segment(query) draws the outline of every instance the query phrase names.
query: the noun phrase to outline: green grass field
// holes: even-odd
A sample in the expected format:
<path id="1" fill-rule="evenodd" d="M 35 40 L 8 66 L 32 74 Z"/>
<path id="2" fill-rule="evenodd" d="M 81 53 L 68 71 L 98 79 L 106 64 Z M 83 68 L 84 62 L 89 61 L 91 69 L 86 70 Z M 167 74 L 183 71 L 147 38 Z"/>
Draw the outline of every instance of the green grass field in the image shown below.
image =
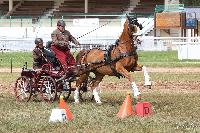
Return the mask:
<path id="1" fill-rule="evenodd" d="M 199 67 L 200 65 L 200 61 L 198 60 L 181 60 L 183 61 L 178 60 L 178 58 L 177 51 L 167 51 L 163 52 L 153 51 L 143 52 L 145 51 L 140 51 L 138 52 L 139 56 L 138 63 L 140 63 L 147 66 L 154 67 Z M 11 65 L 11 60 L 12 58 L 12 63 L 14 68 L 22 68 L 26 61 L 28 63 L 28 67 L 32 67 L 32 53 L 30 52 L 1 52 L 0 55 L 0 67 L 10 67 Z"/>
<path id="2" fill-rule="evenodd" d="M 149 133 L 158 133 L 192 132 L 200 132 L 199 107 L 199 98 L 200 94 L 171 94 L 149 93 L 143 95 L 145 101 L 148 101 L 152 103 L 154 114 L 148 117 L 131 116 L 124 119 L 120 119 L 116 117 L 116 115 L 125 97 L 125 93 L 120 94 L 116 92 L 105 92 L 100 96 L 104 101 L 102 105 L 97 105 L 92 102 L 88 102 L 75 105 L 71 102 L 68 105 L 74 117 L 74 120 L 67 123 L 50 123 L 48 122 L 52 108 L 57 108 L 58 103 L 52 103 L 54 104 L 32 102 L 26 103 L 16 103 L 13 96 L 9 94 L 0 94 L 0 132 L 5 133 L 17 133 L 21 132 L 25 133 L 36 132 L 53 132 L 57 133 L 68 132 L 86 132 L 93 133 L 106 132 L 104 133 L 110 132 L 114 133 L 115 132 L 126 132 L 130 133 L 134 132 Z"/>
<path id="3" fill-rule="evenodd" d="M 81 103 L 77 105 L 73 103 L 73 94 L 67 103 L 74 117 L 74 120 L 67 123 L 50 123 L 48 122 L 52 108 L 58 108 L 58 101 L 51 104 L 42 102 L 34 102 L 22 103 L 16 102 L 13 94 L 11 94 L 12 88 L 10 88 L 14 83 L 15 79 L 19 76 L 19 73 L 1 73 L 0 78 L 0 83 L 4 83 L 1 89 L 5 89 L 5 93 L 0 93 L 0 132 L 4 133 L 35 132 L 71 132 L 89 132 L 93 133 L 106 132 L 118 133 L 125 132 L 130 133 L 134 132 L 143 133 L 165 133 L 200 132 L 200 114 L 199 110 L 200 108 L 199 93 L 182 93 L 178 91 L 174 93 L 168 92 L 160 92 L 155 86 L 150 90 L 142 90 L 142 101 L 147 101 L 151 103 L 153 107 L 153 115 L 146 117 L 133 116 L 122 119 L 117 118 L 116 116 L 127 94 L 128 89 L 118 85 L 119 90 L 112 91 L 105 89 L 103 89 L 100 95 L 103 102 L 102 106 L 90 101 Z M 189 81 L 194 82 L 199 80 L 200 75 L 193 73 L 189 74 L 157 73 L 149 73 L 154 81 L 167 82 L 165 81 L 176 82 L 178 77 L 180 83 Z M 103 84 L 109 85 L 117 82 L 120 85 L 126 84 L 127 80 L 125 79 L 119 79 L 106 76 L 103 81 Z M 141 82 L 142 78 L 142 73 L 135 73 L 136 82 Z M 132 101 L 133 108 L 136 101 Z M 123 88 L 127 91 L 122 91 Z"/>
<path id="4" fill-rule="evenodd" d="M 102 85 L 102 93 L 100 94 L 103 104 L 99 105 L 93 102 L 89 101 L 78 104 L 73 104 L 73 93 L 67 103 L 74 117 L 74 120 L 67 123 L 48 123 L 50 115 L 52 109 L 58 107 L 58 101 L 51 104 L 43 102 L 37 102 L 31 101 L 27 103 L 20 102 L 16 102 L 13 93 L 13 87 L 16 79 L 21 73 L 0 73 L 0 133 L 35 133 L 39 132 L 46 133 L 46 132 L 59 133 L 67 132 L 72 133 L 149 133 L 196 133 L 200 132 L 200 102 L 199 98 L 200 82 L 199 84 L 200 74 L 198 73 L 171 73 L 151 72 L 150 75 L 154 84 L 151 89 L 147 89 L 142 86 L 143 80 L 143 75 L 140 71 L 134 73 L 135 80 L 141 90 L 142 96 L 142 101 L 147 101 L 151 103 L 153 108 L 153 115 L 146 117 L 133 116 L 122 119 L 117 118 L 116 116 L 126 96 L 128 91 L 130 92 L 128 80 L 126 79 L 118 79 L 114 77 L 110 77 L 106 76 L 103 80 Z M 139 52 L 139 63 L 144 64 L 150 67 L 200 67 L 198 60 L 188 61 L 190 60 L 179 61 L 177 58 L 177 54 L 174 50 L 170 52 Z M 10 60 L 12 57 L 13 65 L 16 68 L 22 67 L 26 60 L 31 68 L 32 62 L 32 56 L 30 52 L 28 53 L 0 53 L 1 62 L 0 67 L 10 67 Z M 133 108 L 136 101 L 132 101 Z"/>

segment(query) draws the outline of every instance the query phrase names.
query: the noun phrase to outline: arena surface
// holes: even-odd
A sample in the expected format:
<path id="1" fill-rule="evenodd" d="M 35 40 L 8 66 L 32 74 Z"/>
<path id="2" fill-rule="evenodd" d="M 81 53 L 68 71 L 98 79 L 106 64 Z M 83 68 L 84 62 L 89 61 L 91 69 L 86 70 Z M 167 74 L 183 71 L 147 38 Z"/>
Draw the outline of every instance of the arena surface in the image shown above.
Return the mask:
<path id="1" fill-rule="evenodd" d="M 162 73 L 175 74 L 174 78 L 176 79 L 170 80 L 170 78 L 166 79 L 164 78 L 166 77 L 160 77 L 160 80 L 152 79 L 152 89 L 148 89 L 143 86 L 143 79 L 142 81 L 138 81 L 136 82 L 140 89 L 142 93 L 151 92 L 171 93 L 195 93 L 200 92 L 200 81 L 193 79 L 195 80 L 188 78 L 189 79 L 180 80 L 178 76 L 184 75 L 191 74 L 191 73 L 197 75 L 200 73 L 200 68 L 183 67 L 179 68 L 160 68 L 156 67 L 158 68 L 148 68 L 148 70 L 150 74 L 150 76 L 155 74 L 158 73 Z M 117 79 L 117 78 L 113 80 L 103 80 L 100 85 L 101 90 L 104 91 L 108 91 L 112 90 L 119 91 L 131 91 L 129 82 L 127 82 L 127 79 Z M 6 92 L 13 93 L 13 89 L 15 81 L 15 77 L 12 82 L 6 82 L 8 81 L 2 82 L 0 82 L 0 93 L 4 93 Z M 6 72 L 10 73 L 10 69 L 8 68 L 0 68 L 0 72 Z M 21 72 L 21 69 L 16 68 L 11 71 L 19 73 Z M 135 73 L 140 73 L 142 76 L 142 73 L 141 72 L 137 72 Z M 109 78 L 111 77 L 106 77 L 106 79 Z M 138 78 L 136 77 L 135 77 L 136 79 Z M 177 74 L 177 78 L 176 76 Z"/>

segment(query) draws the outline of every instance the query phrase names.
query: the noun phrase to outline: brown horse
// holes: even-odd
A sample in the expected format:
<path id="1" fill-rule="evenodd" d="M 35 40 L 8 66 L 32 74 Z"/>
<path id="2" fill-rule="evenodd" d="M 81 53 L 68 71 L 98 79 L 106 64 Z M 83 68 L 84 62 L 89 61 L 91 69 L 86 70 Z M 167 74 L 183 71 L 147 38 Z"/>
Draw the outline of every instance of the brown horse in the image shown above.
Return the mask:
<path id="1" fill-rule="evenodd" d="M 130 72 L 131 71 L 144 71 L 145 81 L 145 85 L 151 85 L 148 74 L 145 67 L 139 64 L 137 64 L 138 59 L 138 55 L 136 51 L 136 45 L 134 44 L 137 38 L 137 36 L 133 34 L 138 32 L 138 28 L 142 29 L 142 25 L 137 22 L 139 21 L 135 18 L 132 18 L 128 16 L 124 24 L 124 28 L 122 33 L 119 39 L 116 43 L 116 44 L 111 47 L 106 51 L 104 51 L 99 49 L 83 50 L 79 52 L 76 59 L 77 59 L 77 64 L 86 64 L 90 67 L 89 68 L 88 72 L 84 73 L 84 71 L 80 76 L 76 83 L 76 88 L 74 96 L 75 102 L 79 102 L 79 87 L 82 83 L 86 81 L 88 77 L 90 72 L 94 72 L 95 76 L 94 80 L 92 80 L 91 88 L 93 92 L 94 98 L 97 103 L 101 103 L 101 101 L 97 91 L 97 88 L 99 84 L 102 80 L 105 75 L 113 76 L 117 76 L 118 77 L 122 76 L 126 78 L 130 81 L 134 96 L 135 97 L 139 100 L 140 98 L 140 94 L 141 94 Z"/>

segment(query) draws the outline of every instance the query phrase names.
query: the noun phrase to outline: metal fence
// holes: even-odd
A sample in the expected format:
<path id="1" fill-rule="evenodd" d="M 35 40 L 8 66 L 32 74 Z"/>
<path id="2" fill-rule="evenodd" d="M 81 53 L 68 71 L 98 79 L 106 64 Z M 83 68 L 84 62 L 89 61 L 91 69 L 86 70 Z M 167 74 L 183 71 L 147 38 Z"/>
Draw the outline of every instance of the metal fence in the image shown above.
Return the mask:
<path id="1" fill-rule="evenodd" d="M 192 42 L 191 43 L 195 42 L 197 44 L 199 43 L 200 45 L 200 37 L 160 37 L 144 36 L 140 38 L 142 42 L 140 43 L 142 44 L 138 45 L 138 50 L 149 51 L 161 51 L 174 50 L 178 50 L 177 44 L 185 42 L 188 43 Z M 3 38 L 5 39 L 0 39 L 0 50 L 3 51 L 32 51 L 35 45 L 33 39 L 11 39 Z M 81 49 L 87 49 L 98 48 L 103 50 L 108 49 L 109 46 L 111 45 L 115 45 L 116 38 L 88 38 L 86 39 L 80 39 L 79 41 L 81 44 Z M 73 51 L 74 46 L 73 43 L 71 46 Z"/>

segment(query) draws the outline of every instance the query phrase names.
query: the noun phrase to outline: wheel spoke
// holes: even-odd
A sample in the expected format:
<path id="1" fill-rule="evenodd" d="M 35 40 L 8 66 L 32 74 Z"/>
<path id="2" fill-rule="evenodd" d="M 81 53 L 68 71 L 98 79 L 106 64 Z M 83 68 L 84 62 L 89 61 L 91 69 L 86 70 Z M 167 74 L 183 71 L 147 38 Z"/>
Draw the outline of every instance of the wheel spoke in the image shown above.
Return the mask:
<path id="1" fill-rule="evenodd" d="M 42 86 L 40 87 L 42 87 L 40 92 L 42 97 L 44 98 L 41 98 L 45 101 L 53 102 L 53 99 L 54 101 L 57 95 L 56 93 L 57 93 L 56 89 L 56 85 L 55 81 L 52 77 L 48 76 L 44 78 L 42 82 Z"/>
<path id="2" fill-rule="evenodd" d="M 31 95 L 30 94 L 29 89 L 30 91 L 30 80 L 26 77 L 22 76 L 20 77 L 16 80 L 15 87 L 14 91 L 15 91 L 16 100 L 19 101 L 27 101 L 29 100 Z"/>

